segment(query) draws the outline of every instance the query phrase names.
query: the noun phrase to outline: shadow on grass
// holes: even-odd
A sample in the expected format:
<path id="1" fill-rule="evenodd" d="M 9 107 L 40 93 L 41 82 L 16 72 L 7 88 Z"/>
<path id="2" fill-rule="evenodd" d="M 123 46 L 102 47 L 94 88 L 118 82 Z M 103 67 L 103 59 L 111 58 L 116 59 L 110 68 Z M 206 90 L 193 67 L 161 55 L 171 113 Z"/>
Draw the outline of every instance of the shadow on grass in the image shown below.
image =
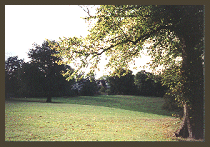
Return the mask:
<path id="1" fill-rule="evenodd" d="M 162 115 L 169 116 L 176 112 L 169 112 L 161 108 L 164 102 L 163 98 L 155 97 L 132 96 L 126 95 L 99 95 L 97 96 L 86 96 L 70 97 L 66 98 L 60 97 L 53 97 L 51 103 L 70 104 L 88 105 L 101 106 L 115 108 L 123 109 L 133 111 Z M 22 102 L 30 102 L 47 103 L 45 98 L 13 98 L 5 101 Z"/>
<path id="2" fill-rule="evenodd" d="M 32 100 L 29 98 L 23 98 L 25 99 L 21 98 L 8 98 L 10 99 L 5 99 L 5 101 L 16 102 L 31 102 L 44 103 L 63 103 L 61 102 L 46 102 L 46 98 L 42 100 L 40 100 L 40 98 L 36 100 Z"/>
<path id="3" fill-rule="evenodd" d="M 73 104 L 88 105 L 101 106 L 115 108 L 123 109 L 133 111 L 143 112 L 148 113 L 162 115 L 171 116 L 171 115 L 176 112 L 169 112 L 165 110 L 162 109 L 162 106 L 164 102 L 164 99 L 159 97 L 147 97 L 139 96 L 121 95 L 100 95 L 96 96 L 84 96 L 74 97 L 64 98 L 60 99 L 61 98 L 54 98 L 54 101 L 59 101 L 59 99 L 62 100 L 60 101 L 65 101 L 65 103 Z"/>

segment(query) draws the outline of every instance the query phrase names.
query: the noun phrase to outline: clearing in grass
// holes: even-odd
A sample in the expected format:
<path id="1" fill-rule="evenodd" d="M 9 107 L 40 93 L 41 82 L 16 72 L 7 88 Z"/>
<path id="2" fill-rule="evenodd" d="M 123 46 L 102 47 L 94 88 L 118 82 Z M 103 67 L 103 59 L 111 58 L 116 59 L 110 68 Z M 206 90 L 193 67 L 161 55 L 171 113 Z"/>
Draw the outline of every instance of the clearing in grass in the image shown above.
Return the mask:
<path id="1" fill-rule="evenodd" d="M 180 118 L 171 117 L 172 113 L 162 110 L 161 107 L 164 101 L 162 98 L 149 97 L 133 96 L 110 95 L 108 96 L 102 95 L 100 96 L 84 96 L 68 98 L 54 98 L 52 99 L 54 103 L 45 103 L 45 98 L 15 98 L 5 101 L 5 141 L 172 141 L 176 139 L 172 136 L 174 131 L 180 123 Z"/>

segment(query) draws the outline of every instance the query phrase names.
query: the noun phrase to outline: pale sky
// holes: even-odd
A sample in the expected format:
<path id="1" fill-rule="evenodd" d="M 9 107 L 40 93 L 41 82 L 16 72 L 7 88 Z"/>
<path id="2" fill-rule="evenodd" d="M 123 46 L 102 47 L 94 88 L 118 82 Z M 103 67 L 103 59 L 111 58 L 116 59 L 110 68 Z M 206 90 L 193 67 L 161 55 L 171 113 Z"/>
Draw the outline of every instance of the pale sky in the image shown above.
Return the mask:
<path id="1" fill-rule="evenodd" d="M 34 42 L 41 45 L 45 39 L 56 40 L 61 37 L 86 36 L 88 32 L 87 29 L 88 24 L 86 24 L 84 20 L 79 17 L 84 17 L 88 15 L 83 10 L 83 9 L 76 5 L 18 5 L 6 5 L 5 8 L 5 57 L 17 55 L 20 59 L 24 58 L 27 62 L 27 52 L 31 49 Z"/>
<path id="2" fill-rule="evenodd" d="M 32 43 L 38 43 L 36 44 L 41 45 L 45 39 L 54 40 L 58 40 L 59 37 L 72 37 L 77 36 L 77 37 L 81 36 L 85 37 L 88 33 L 88 25 L 81 17 L 87 16 L 87 13 L 83 11 L 83 9 L 76 5 L 6 5 L 5 8 L 5 60 L 10 56 L 18 56 L 19 59 L 23 59 L 27 62 L 29 60 L 27 56 L 27 52 L 33 47 Z M 142 65 L 149 61 L 149 57 L 143 56 L 137 61 Z M 101 73 L 96 76 L 98 77 L 102 76 L 104 71 L 101 69 Z M 137 71 L 143 70 L 138 68 L 138 69 L 134 71 L 134 75 Z M 92 10 L 91 13 L 94 14 L 95 10 Z"/>

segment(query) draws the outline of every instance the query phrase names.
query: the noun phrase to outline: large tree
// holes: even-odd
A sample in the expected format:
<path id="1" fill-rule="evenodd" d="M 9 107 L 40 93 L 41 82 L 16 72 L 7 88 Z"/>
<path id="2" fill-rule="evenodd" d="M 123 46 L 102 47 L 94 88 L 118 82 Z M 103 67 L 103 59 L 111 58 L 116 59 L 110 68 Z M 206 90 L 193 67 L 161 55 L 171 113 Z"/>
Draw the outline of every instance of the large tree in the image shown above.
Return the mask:
<path id="1" fill-rule="evenodd" d="M 183 104 L 184 110 L 184 115 L 183 122 L 180 128 L 176 133 L 176 136 L 180 136 L 194 138 L 204 138 L 204 118 L 203 114 L 204 108 L 204 102 L 203 71 L 202 60 L 204 36 L 204 6 L 196 5 L 191 6 L 189 5 L 181 6 L 165 5 L 161 6 L 151 5 L 147 6 L 137 5 L 119 5 L 115 6 L 111 5 L 104 5 L 97 8 L 96 16 L 90 16 L 84 19 L 90 22 L 91 20 L 95 20 L 95 25 L 93 25 L 88 36 L 84 38 L 80 37 L 66 38 L 60 38 L 59 45 L 55 43 L 51 42 L 51 47 L 59 51 L 61 56 L 67 59 L 68 63 L 73 63 L 79 61 L 80 64 L 76 64 L 76 69 L 72 76 L 73 77 L 83 68 L 89 68 L 91 74 L 98 68 L 98 64 L 103 54 L 110 57 L 107 66 L 114 69 L 118 69 L 122 68 L 127 69 L 134 58 L 140 57 L 141 51 L 144 47 L 145 42 L 150 42 L 154 48 L 151 48 L 151 52 L 153 52 L 154 66 L 162 65 L 162 68 L 166 69 L 172 65 L 178 64 L 176 58 L 180 56 L 181 58 L 180 71 L 179 69 L 180 80 L 176 87 L 181 93 L 179 97 Z M 115 73 L 115 75 L 119 75 L 119 73 Z M 160 60 L 164 62 L 159 62 Z"/>
<path id="2" fill-rule="evenodd" d="M 71 90 L 71 86 L 73 81 L 66 81 L 64 77 L 63 78 L 62 73 L 66 73 L 68 71 L 72 72 L 73 70 L 70 66 L 66 65 L 63 64 L 59 65 L 56 63 L 62 58 L 53 56 L 54 55 L 58 53 L 59 52 L 55 50 L 51 50 L 48 45 L 49 45 L 47 41 L 43 42 L 42 46 L 40 46 L 36 44 L 34 44 L 34 48 L 30 49 L 28 53 L 29 58 L 31 58 L 30 64 L 33 65 L 34 65 L 38 68 L 36 69 L 40 71 L 44 74 L 44 79 L 42 78 L 39 79 L 39 83 L 42 83 L 43 90 L 45 91 L 45 96 L 47 96 L 47 102 L 51 102 L 52 95 L 53 96 L 61 96 L 60 92 L 62 92 L 62 95 L 68 95 Z"/>

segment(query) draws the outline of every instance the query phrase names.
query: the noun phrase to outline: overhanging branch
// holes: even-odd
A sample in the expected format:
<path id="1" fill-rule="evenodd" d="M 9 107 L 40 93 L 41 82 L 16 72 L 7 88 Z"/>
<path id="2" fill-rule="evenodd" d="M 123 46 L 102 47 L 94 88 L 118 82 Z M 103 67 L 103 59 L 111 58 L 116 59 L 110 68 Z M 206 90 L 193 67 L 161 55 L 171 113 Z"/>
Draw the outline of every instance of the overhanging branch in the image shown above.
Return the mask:
<path id="1" fill-rule="evenodd" d="M 138 38 L 137 40 L 133 41 L 129 39 L 124 40 L 120 42 L 110 46 L 99 53 L 96 53 L 96 55 L 100 55 L 104 53 L 106 51 L 116 46 L 124 43 L 131 42 L 135 45 L 141 40 L 144 40 L 148 38 L 153 34 L 163 29 L 170 29 L 173 27 L 169 26 L 162 26 L 158 27 L 160 28 L 154 29 L 150 32 L 143 35 Z"/>

